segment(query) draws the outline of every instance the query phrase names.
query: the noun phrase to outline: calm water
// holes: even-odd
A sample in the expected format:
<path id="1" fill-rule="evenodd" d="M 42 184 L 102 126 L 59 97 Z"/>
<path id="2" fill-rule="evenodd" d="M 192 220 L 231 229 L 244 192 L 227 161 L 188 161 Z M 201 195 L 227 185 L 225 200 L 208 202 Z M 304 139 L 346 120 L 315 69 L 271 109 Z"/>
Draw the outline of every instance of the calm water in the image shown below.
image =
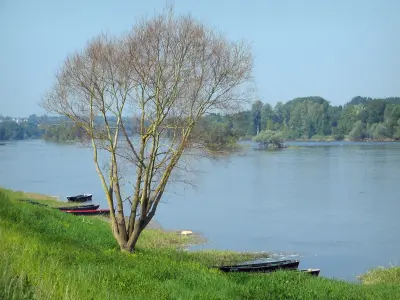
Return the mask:
<path id="1" fill-rule="evenodd" d="M 301 268 L 321 268 L 321 275 L 355 281 L 355 276 L 377 266 L 400 265 L 400 236 L 397 231 L 400 226 L 399 210 L 400 204 L 398 189 L 400 174 L 400 143 L 291 143 L 302 147 L 285 149 L 280 151 L 259 151 L 250 147 L 238 154 L 215 161 L 202 161 L 196 165 L 202 170 L 196 176 L 197 189 L 171 186 L 155 218 L 167 229 L 187 229 L 202 233 L 210 242 L 195 249 L 213 248 L 246 251 L 265 251 L 275 253 L 281 257 L 298 257 Z M 0 146 L 0 185 L 7 188 L 56 195 L 64 199 L 67 195 L 86 192 L 93 193 L 95 202 L 106 208 L 106 202 L 92 162 L 91 151 L 74 145 L 61 145 L 39 141 L 22 141 Z"/>

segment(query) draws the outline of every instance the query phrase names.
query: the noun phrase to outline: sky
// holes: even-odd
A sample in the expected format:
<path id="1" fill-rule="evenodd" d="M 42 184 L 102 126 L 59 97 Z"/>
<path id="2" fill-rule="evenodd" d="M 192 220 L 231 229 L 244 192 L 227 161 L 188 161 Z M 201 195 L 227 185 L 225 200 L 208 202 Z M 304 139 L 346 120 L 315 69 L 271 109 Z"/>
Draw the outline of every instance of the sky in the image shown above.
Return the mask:
<path id="1" fill-rule="evenodd" d="M 163 10 L 167 4 L 173 4 L 177 15 L 190 13 L 194 18 L 210 26 L 232 40 L 244 39 L 251 43 L 254 57 L 254 72 L 258 98 L 262 101 L 273 105 L 280 101 L 285 102 L 299 96 L 322 96 L 334 105 L 342 105 L 355 96 L 383 97 L 400 96 L 400 0 L 261 0 L 257 1 L 217 0 L 190 1 L 184 0 L 111 1 L 99 0 L 34 0 L 0 0 L 0 114 L 5 116 L 21 117 L 45 113 L 38 105 L 45 92 L 51 87 L 56 72 L 67 55 L 84 48 L 88 40 L 102 32 L 119 35 L 128 31 L 138 18 L 144 15 L 151 16 Z"/>

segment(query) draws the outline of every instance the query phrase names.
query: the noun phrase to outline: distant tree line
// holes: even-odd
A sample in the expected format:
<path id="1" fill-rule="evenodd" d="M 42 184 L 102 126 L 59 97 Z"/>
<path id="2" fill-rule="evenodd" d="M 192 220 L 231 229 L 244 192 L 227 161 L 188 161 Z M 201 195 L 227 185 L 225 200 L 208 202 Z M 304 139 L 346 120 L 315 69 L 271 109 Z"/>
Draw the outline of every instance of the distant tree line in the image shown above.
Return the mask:
<path id="1" fill-rule="evenodd" d="M 273 107 L 269 104 L 258 101 L 254 102 L 251 108 L 232 115 L 211 114 L 204 117 L 197 125 L 197 132 L 203 132 L 202 141 L 211 149 L 218 149 L 235 144 L 238 139 L 251 139 L 260 134 L 255 140 L 264 146 L 273 144 L 279 147 L 283 140 L 305 139 L 324 140 L 341 140 L 345 139 L 359 141 L 365 140 L 378 141 L 400 140 L 400 97 L 377 99 L 357 96 L 343 106 L 334 106 L 320 96 L 296 98 L 285 103 L 279 102 Z M 16 122 L 12 118 L 0 116 L 0 140 L 17 140 L 29 138 L 42 138 L 59 142 L 72 141 L 82 138 L 82 131 L 67 123 L 65 118 L 56 116 L 41 116 L 31 115 L 22 122 Z M 138 129 L 138 120 L 125 119 L 125 125 L 129 133 L 135 135 Z M 98 118 L 96 122 L 101 125 L 102 119 Z"/>
<path id="2" fill-rule="evenodd" d="M 34 114 L 26 118 L 14 118 L 7 116 L 5 117 L 0 114 L 0 141 L 12 140 L 35 139 L 41 138 L 50 141 L 61 142 L 76 141 L 83 138 L 82 131 L 71 124 L 65 117 L 57 116 L 46 116 L 48 115 L 38 116 Z M 132 122 L 126 126 L 129 131 L 133 133 L 135 129 L 134 122 Z M 101 119 L 97 119 L 96 122 L 100 123 Z"/>
<path id="3" fill-rule="evenodd" d="M 375 99 L 357 96 L 343 106 L 333 106 L 326 100 L 320 97 L 308 97 L 296 98 L 285 103 L 279 102 L 273 107 L 269 104 L 256 101 L 249 110 L 244 111 L 232 116 L 214 116 L 210 121 L 223 123 L 230 134 L 237 138 L 252 138 L 263 146 L 270 144 L 280 147 L 283 140 L 307 139 L 322 140 L 341 140 L 345 139 L 357 141 L 369 140 L 374 141 L 381 141 L 400 140 L 400 98 Z"/>
<path id="4" fill-rule="evenodd" d="M 0 141 L 11 140 L 16 140 L 31 139 L 40 138 L 44 132 L 32 118 L 22 119 L 14 119 L 10 117 L 4 117 L 0 115 Z"/>

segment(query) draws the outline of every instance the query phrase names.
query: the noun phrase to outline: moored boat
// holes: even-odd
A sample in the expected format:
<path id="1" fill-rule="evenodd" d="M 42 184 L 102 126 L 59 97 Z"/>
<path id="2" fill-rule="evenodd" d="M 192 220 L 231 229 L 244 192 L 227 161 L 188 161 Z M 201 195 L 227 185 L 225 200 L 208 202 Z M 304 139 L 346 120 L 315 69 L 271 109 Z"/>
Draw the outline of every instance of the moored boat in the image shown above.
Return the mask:
<path id="1" fill-rule="evenodd" d="M 63 210 L 63 212 L 64 212 L 76 215 L 109 215 L 110 211 L 110 209 L 96 209 L 98 210 L 90 209 L 84 209 L 82 210 Z"/>
<path id="2" fill-rule="evenodd" d="M 68 201 L 77 202 L 83 202 L 92 200 L 92 194 L 79 194 L 81 195 L 72 196 L 68 196 L 67 199 Z"/>
<path id="3" fill-rule="evenodd" d="M 281 269 L 286 270 L 294 270 L 298 268 L 300 261 L 298 260 L 283 260 L 279 261 L 275 261 L 260 263 L 249 264 L 239 265 L 233 265 L 213 267 L 213 268 L 217 268 L 221 271 L 226 272 L 270 272 Z"/>
<path id="4" fill-rule="evenodd" d="M 301 269 L 300 272 L 307 273 L 314 276 L 318 276 L 320 272 L 320 269 Z"/>
<path id="5" fill-rule="evenodd" d="M 91 205 L 85 205 L 65 207 L 55 207 L 58 209 L 62 211 L 67 210 L 96 210 L 101 206 L 99 205 L 89 204 Z"/>
<path id="6" fill-rule="evenodd" d="M 39 202 L 28 199 L 19 199 L 19 201 L 24 202 L 26 202 L 34 205 L 45 206 L 47 207 L 48 206 L 47 204 L 39 203 Z"/>

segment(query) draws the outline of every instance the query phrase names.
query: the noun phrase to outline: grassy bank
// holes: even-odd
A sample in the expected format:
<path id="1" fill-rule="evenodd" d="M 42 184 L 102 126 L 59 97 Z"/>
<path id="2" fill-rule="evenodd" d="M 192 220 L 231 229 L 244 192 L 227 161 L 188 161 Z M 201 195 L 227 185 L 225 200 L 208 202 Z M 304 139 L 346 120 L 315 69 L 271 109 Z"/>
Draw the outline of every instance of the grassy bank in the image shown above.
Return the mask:
<path id="1" fill-rule="evenodd" d="M 175 233 L 156 230 L 146 230 L 140 240 L 137 251 L 133 254 L 120 253 L 110 231 L 108 223 L 99 218 L 76 216 L 69 215 L 50 208 L 19 202 L 17 198 L 28 197 L 24 194 L 0 190 L 0 299 L 396 299 L 400 298 L 400 287 L 394 284 L 381 284 L 359 285 L 321 278 L 315 278 L 308 275 L 295 272 L 278 272 L 271 274 L 225 274 L 209 269 L 208 265 L 249 260 L 257 255 L 228 252 L 208 251 L 194 253 L 175 249 L 181 245 L 192 242 L 190 237 L 183 237 Z M 56 202 L 48 199 L 42 201 L 51 204 Z"/>
<path id="2" fill-rule="evenodd" d="M 369 271 L 365 274 L 359 276 L 359 279 L 365 284 L 400 284 L 400 267 L 385 268 L 381 267 L 383 268 L 377 268 Z"/>

